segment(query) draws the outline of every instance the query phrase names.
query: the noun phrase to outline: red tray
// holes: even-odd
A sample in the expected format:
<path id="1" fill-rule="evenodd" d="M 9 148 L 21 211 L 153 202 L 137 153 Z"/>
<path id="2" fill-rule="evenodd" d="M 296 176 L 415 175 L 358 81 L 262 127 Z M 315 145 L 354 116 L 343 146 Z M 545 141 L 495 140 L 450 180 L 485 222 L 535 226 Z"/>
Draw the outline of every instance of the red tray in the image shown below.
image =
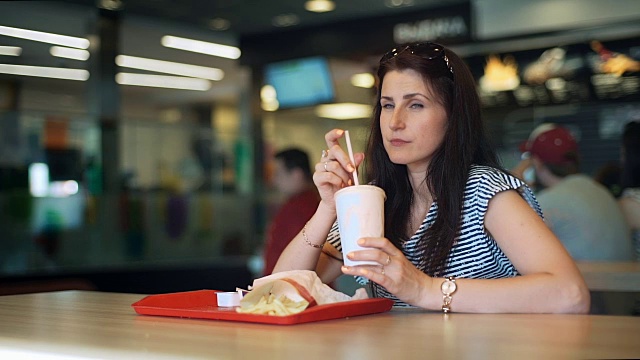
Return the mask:
<path id="1" fill-rule="evenodd" d="M 236 312 L 235 307 L 217 307 L 217 290 L 199 290 L 194 291 L 171 293 L 165 294 L 149 295 L 131 305 L 138 314 L 175 317 L 231 321 L 287 325 L 296 324 L 378 313 L 389 311 L 392 307 L 393 301 L 389 299 L 378 298 L 358 300 L 315 306 L 297 314 L 282 316 L 247 314 Z"/>

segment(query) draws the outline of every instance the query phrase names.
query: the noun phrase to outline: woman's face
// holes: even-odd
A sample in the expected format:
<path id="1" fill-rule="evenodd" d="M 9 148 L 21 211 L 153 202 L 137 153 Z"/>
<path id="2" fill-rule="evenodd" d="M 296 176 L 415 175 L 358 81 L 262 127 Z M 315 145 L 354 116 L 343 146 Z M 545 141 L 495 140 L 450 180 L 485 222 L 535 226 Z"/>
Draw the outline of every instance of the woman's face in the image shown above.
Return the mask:
<path id="1" fill-rule="evenodd" d="M 436 99 L 418 72 L 408 69 L 400 71 L 391 71 L 385 75 L 381 91 L 381 104 L 380 127 L 385 148 L 391 161 L 397 164 L 405 164 L 413 171 L 426 170 L 435 152 L 443 141 L 447 126 L 447 115 L 445 109 Z"/>

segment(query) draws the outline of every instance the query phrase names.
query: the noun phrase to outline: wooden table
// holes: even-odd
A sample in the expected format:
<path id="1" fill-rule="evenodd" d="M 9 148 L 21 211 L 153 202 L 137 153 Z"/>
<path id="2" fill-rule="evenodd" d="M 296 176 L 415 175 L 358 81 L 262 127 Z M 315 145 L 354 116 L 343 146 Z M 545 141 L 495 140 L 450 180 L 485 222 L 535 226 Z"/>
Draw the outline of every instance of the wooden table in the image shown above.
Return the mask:
<path id="1" fill-rule="evenodd" d="M 632 292 L 640 292 L 640 262 L 578 262 L 577 265 L 583 275 L 590 290 L 595 291 Z"/>
<path id="2" fill-rule="evenodd" d="M 144 295 L 80 291 L 0 296 L 0 358 L 43 358 L 49 354 L 80 358 L 135 359 L 203 358 L 218 359 L 377 359 L 392 360 L 406 358 L 424 359 L 457 358 L 486 359 L 504 358 L 513 359 L 587 358 L 640 358 L 640 317 L 577 315 L 453 314 L 446 316 L 440 313 L 400 310 L 379 314 L 296 325 L 285 326 L 136 315 L 130 305 Z"/>

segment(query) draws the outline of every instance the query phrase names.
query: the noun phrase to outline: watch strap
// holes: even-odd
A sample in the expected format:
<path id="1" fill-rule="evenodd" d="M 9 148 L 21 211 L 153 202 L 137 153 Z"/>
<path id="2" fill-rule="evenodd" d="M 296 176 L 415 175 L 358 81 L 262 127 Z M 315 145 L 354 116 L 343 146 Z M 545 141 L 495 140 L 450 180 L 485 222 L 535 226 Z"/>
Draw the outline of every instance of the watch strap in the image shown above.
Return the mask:
<path id="1" fill-rule="evenodd" d="M 451 305 L 452 297 L 453 293 L 457 290 L 457 286 L 455 277 L 451 276 L 445 278 L 444 284 L 448 282 L 452 282 L 454 285 L 453 291 L 449 292 L 445 291 L 443 286 L 442 292 L 443 294 L 443 301 L 442 310 L 445 314 L 451 312 Z"/>

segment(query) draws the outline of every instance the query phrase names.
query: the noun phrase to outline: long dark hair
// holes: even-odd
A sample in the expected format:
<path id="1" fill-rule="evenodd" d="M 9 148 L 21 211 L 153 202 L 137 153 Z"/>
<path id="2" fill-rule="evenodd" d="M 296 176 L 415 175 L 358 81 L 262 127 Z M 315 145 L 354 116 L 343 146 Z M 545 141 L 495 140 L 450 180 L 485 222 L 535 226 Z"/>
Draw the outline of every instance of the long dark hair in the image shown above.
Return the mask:
<path id="1" fill-rule="evenodd" d="M 487 165 L 500 168 L 495 151 L 489 144 L 481 117 L 481 109 L 474 79 L 465 63 L 450 50 L 444 48 L 443 57 L 426 57 L 411 51 L 395 51 L 395 55 L 387 59 L 387 55 L 382 59 L 378 71 L 378 93 L 366 151 L 367 159 L 365 166 L 368 179 L 385 190 L 387 197 L 385 204 L 385 235 L 398 249 L 407 238 L 406 230 L 413 193 L 409 180 L 406 165 L 392 164 L 384 147 L 380 126 L 381 107 L 380 103 L 382 83 L 386 74 L 391 71 L 411 69 L 418 72 L 445 109 L 448 117 L 448 124 L 444 140 L 435 153 L 430 163 L 424 180 L 437 203 L 439 213 L 434 223 L 420 240 L 426 242 L 424 257 L 426 264 L 425 272 L 432 277 L 442 275 L 446 269 L 446 262 L 460 228 L 464 192 L 471 164 Z M 411 49 L 411 45 L 405 45 L 404 49 Z"/>
<path id="2" fill-rule="evenodd" d="M 624 153 L 621 178 L 621 184 L 622 188 L 636 188 L 640 187 L 640 122 L 632 121 L 625 125 L 622 138 L 622 145 Z"/>

